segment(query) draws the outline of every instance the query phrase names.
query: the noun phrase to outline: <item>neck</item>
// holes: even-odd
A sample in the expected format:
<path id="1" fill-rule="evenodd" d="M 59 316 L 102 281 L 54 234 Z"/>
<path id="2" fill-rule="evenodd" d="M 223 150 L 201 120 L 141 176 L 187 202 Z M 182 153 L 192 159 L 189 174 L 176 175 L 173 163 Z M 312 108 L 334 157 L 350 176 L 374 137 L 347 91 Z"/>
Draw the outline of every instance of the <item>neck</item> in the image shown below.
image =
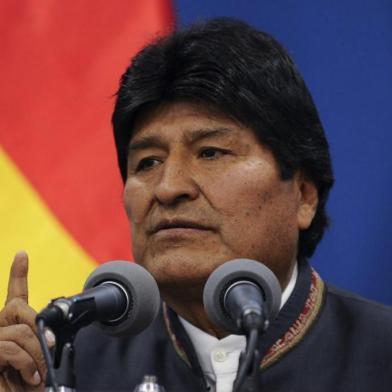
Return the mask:
<path id="1" fill-rule="evenodd" d="M 195 296 L 191 298 L 185 296 L 179 295 L 178 290 L 176 293 L 172 293 L 161 290 L 162 297 L 170 308 L 171 308 L 180 316 L 195 326 L 209 334 L 220 339 L 230 334 L 217 327 L 209 321 L 208 317 L 205 311 L 202 299 L 202 291 L 197 297 Z"/>
<path id="2" fill-rule="evenodd" d="M 181 289 L 178 287 L 160 287 L 162 297 L 168 306 L 174 310 L 177 314 L 195 326 L 209 334 L 220 339 L 229 335 L 229 333 L 217 327 L 211 323 L 204 308 L 202 296 L 203 291 L 202 287 L 199 287 L 191 289 L 188 287 Z M 287 271 L 283 278 L 279 279 L 280 284 L 283 291 L 287 286 L 293 273 L 293 269 L 295 264 L 294 262 Z"/>

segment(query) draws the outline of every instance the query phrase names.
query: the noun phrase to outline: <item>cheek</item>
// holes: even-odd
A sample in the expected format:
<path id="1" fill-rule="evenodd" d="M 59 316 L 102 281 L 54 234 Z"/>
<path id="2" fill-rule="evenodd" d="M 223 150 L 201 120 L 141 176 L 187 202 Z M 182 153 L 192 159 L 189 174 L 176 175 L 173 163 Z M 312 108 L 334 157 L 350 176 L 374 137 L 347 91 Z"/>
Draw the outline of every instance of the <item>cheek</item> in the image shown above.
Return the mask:
<path id="1" fill-rule="evenodd" d="M 222 177 L 210 187 L 209 199 L 220 217 L 222 240 L 227 246 L 231 248 L 234 254 L 253 256 L 255 258 L 266 257 L 277 258 L 273 254 L 275 250 L 287 244 L 291 247 L 296 243 L 297 233 L 296 201 L 293 187 L 290 181 L 281 181 L 278 174 L 273 170 L 254 170 L 252 167 L 248 170 L 241 169 L 238 173 L 233 171 L 229 174 Z"/>
<path id="2" fill-rule="evenodd" d="M 148 193 L 144 186 L 137 181 L 133 179 L 127 181 L 124 188 L 123 197 L 124 204 L 125 208 L 129 221 L 132 226 L 133 230 L 134 230 L 143 222 L 145 214 L 147 213 L 149 202 Z"/>
<path id="3" fill-rule="evenodd" d="M 206 195 L 213 207 L 223 215 L 227 217 L 239 218 L 245 216 L 248 221 L 258 215 L 267 211 L 266 206 L 272 207 L 271 202 L 281 190 L 278 189 L 280 181 L 276 180 L 275 172 L 270 166 L 262 165 L 251 165 L 242 165 L 235 169 L 231 168 L 224 174 L 217 176 L 212 180 L 208 182 L 204 188 Z"/>
<path id="4" fill-rule="evenodd" d="M 149 201 L 148 194 L 144 186 L 133 180 L 128 180 L 124 188 L 123 199 L 125 208 L 131 228 L 132 236 L 132 247 L 135 260 L 141 260 L 146 248 L 146 242 L 144 226 L 145 222 L 145 218 L 148 211 Z"/>

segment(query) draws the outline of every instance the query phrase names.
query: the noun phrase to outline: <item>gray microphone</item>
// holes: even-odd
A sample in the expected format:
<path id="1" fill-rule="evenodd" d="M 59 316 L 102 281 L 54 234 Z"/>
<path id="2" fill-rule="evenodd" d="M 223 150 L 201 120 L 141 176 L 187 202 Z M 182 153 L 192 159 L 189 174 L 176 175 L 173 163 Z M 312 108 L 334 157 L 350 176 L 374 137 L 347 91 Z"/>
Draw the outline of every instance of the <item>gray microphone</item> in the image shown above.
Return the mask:
<path id="1" fill-rule="evenodd" d="M 150 325 L 157 315 L 160 305 L 160 296 L 156 281 L 146 269 L 134 263 L 123 261 L 112 261 L 104 264 L 93 271 L 87 279 L 82 293 L 70 297 L 55 299 L 41 312 L 37 316 L 37 320 L 43 320 L 46 326 L 51 327 L 55 330 L 66 325 L 71 326 L 76 330 L 91 323 L 96 324 L 109 335 L 120 336 L 131 334 L 137 334 Z"/>
<path id="2" fill-rule="evenodd" d="M 223 264 L 212 273 L 205 284 L 203 295 L 204 307 L 211 321 L 217 326 L 228 332 L 236 334 L 248 334 L 251 329 L 256 329 L 263 332 L 279 312 L 281 300 L 281 290 L 280 285 L 273 272 L 262 263 L 248 259 L 234 259 Z"/>
<path id="3" fill-rule="evenodd" d="M 123 309 L 123 313 L 115 319 L 103 321 L 98 321 L 95 323 L 107 333 L 114 336 L 122 336 L 130 334 L 137 334 L 149 326 L 154 320 L 158 313 L 160 305 L 160 293 L 156 282 L 152 275 L 144 268 L 137 264 L 123 261 L 113 261 L 104 264 L 92 272 L 87 279 L 84 286 L 84 290 L 102 285 L 112 284 L 121 289 L 125 296 L 128 304 Z"/>

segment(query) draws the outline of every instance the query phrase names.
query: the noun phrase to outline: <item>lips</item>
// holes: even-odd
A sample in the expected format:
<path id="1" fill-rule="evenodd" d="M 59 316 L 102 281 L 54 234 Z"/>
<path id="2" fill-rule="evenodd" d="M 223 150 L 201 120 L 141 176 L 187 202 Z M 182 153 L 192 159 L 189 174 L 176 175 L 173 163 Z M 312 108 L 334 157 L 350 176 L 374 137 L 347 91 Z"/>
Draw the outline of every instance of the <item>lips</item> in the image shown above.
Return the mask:
<path id="1" fill-rule="evenodd" d="M 212 230 L 212 227 L 195 221 L 184 219 L 163 219 L 156 224 L 152 226 L 152 230 L 150 232 L 153 234 L 164 230 L 177 229 L 185 229 L 208 230 Z"/>

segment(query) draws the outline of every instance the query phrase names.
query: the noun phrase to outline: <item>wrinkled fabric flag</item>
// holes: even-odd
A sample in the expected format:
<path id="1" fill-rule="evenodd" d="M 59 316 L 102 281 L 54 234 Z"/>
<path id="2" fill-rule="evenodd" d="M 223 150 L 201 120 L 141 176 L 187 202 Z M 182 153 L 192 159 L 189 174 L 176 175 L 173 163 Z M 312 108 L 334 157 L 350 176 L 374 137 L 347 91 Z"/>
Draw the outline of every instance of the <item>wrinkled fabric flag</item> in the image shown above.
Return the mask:
<path id="1" fill-rule="evenodd" d="M 117 259 L 131 259 L 130 233 L 122 204 L 122 184 L 117 165 L 110 121 L 114 100 L 120 77 L 131 58 L 141 47 L 159 35 L 167 33 L 173 25 L 172 7 L 169 0 L 117 0 L 109 2 L 104 0 L 64 2 L 60 1 L 3 0 L 0 5 L 0 83 L 1 87 L 0 104 L 0 303 L 4 304 L 7 278 L 12 259 L 17 250 L 26 249 L 30 258 L 30 304 L 37 310 L 46 305 L 51 298 L 79 293 L 88 274 L 101 262 Z"/>

